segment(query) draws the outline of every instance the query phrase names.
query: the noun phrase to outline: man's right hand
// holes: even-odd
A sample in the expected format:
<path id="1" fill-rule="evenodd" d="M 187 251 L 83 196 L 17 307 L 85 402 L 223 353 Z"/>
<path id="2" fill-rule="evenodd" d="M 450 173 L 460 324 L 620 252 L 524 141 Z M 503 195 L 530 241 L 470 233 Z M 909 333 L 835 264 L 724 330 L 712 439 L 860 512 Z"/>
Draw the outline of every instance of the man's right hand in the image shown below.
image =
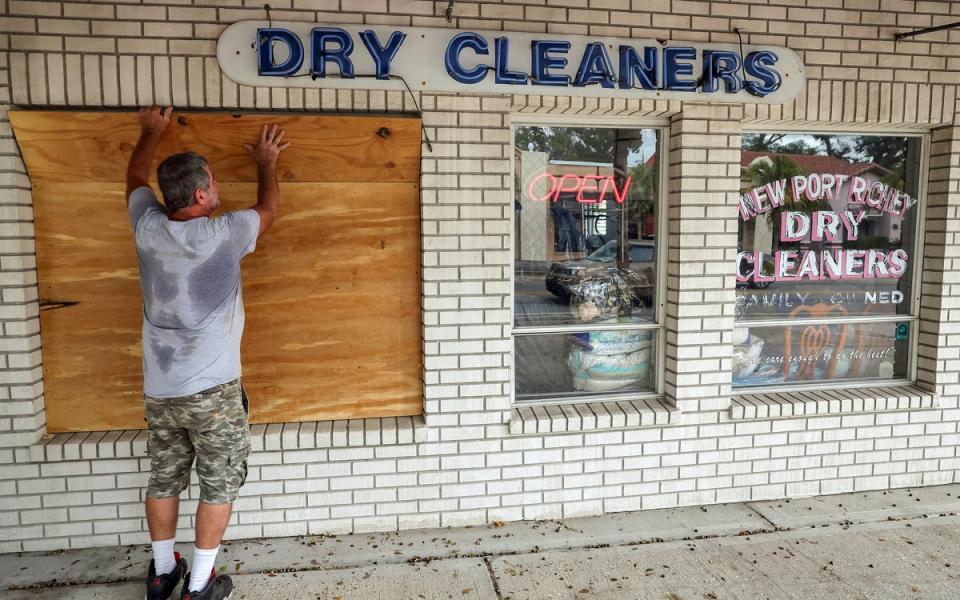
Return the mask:
<path id="1" fill-rule="evenodd" d="M 272 166 L 276 164 L 281 151 L 290 146 L 290 142 L 282 142 L 285 132 L 275 124 L 271 125 L 264 125 L 261 131 L 260 138 L 256 146 L 249 144 L 244 144 L 244 147 L 248 154 L 261 166 Z"/>
<path id="2" fill-rule="evenodd" d="M 170 122 L 173 110 L 172 106 L 165 108 L 157 106 L 143 107 L 139 109 L 138 117 L 141 127 L 141 134 L 158 136 L 162 134 Z"/>
<path id="3" fill-rule="evenodd" d="M 262 235 L 273 223 L 278 212 L 279 190 L 276 174 L 276 165 L 280 152 L 290 146 L 290 142 L 282 142 L 285 132 L 275 124 L 270 126 L 264 125 L 261 131 L 260 138 L 256 146 L 245 143 L 244 147 L 250 156 L 257 162 L 258 188 L 258 200 L 253 209 L 257 211 L 260 217 L 260 227 L 258 235 Z"/>

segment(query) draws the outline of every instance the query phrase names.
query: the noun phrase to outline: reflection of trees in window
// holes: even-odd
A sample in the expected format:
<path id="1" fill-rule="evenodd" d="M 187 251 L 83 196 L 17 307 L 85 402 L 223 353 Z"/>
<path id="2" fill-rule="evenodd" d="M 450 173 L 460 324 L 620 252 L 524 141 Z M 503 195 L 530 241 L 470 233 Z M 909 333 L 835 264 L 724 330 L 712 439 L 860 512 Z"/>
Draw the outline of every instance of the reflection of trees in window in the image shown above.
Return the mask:
<path id="1" fill-rule="evenodd" d="M 656 161 L 649 161 L 650 164 L 644 163 L 636 165 L 630 169 L 631 183 L 629 194 L 630 204 L 628 217 L 631 223 L 639 224 L 640 230 L 635 237 L 647 237 L 653 233 L 653 223 L 648 221 L 653 218 L 657 186 L 657 174 Z"/>
<path id="2" fill-rule="evenodd" d="M 870 161 L 890 169 L 900 166 L 901 168 L 907 153 L 907 144 L 905 138 L 874 136 L 856 136 L 853 144 L 859 154 Z"/>
<path id="3" fill-rule="evenodd" d="M 782 141 L 787 134 L 772 134 L 761 133 L 757 134 L 743 134 L 742 141 L 742 150 L 759 151 L 779 151 L 780 145 Z"/>
<path id="4" fill-rule="evenodd" d="M 854 145 L 858 152 L 870 161 L 886 168 L 890 171 L 880 180 L 885 183 L 901 190 L 905 188 L 905 172 L 908 144 L 905 138 L 873 136 L 859 136 L 855 138 Z"/>
<path id="5" fill-rule="evenodd" d="M 814 137 L 823 149 L 823 154 L 851 162 L 856 162 L 854 155 L 854 145 L 844 138 L 827 135 L 814 135 Z"/>
<path id="6" fill-rule="evenodd" d="M 857 150 L 856 143 L 850 140 L 855 138 L 819 134 L 805 135 L 794 135 L 783 133 L 758 133 L 743 135 L 742 144 L 742 150 L 783 153 L 787 154 L 824 155 L 847 160 L 855 161 Z"/>
<path id="7" fill-rule="evenodd" d="M 750 133 L 742 135 L 742 150 L 787 154 L 822 155 L 843 159 L 853 164 L 871 162 L 881 166 L 891 171 L 903 172 L 908 147 L 907 138 L 869 135 L 857 136 L 843 136 L 811 134 L 761 133 Z"/>
<path id="8" fill-rule="evenodd" d="M 742 149 L 747 150 L 765 152 L 772 152 L 789 154 L 817 155 L 820 151 L 818 147 L 802 139 L 786 142 L 783 141 L 788 134 L 744 134 L 742 141 Z"/>
<path id="9" fill-rule="evenodd" d="M 515 144 L 519 149 L 548 153 L 553 160 L 593 162 L 609 162 L 614 152 L 617 129 L 583 128 L 521 127 L 516 130 Z"/>

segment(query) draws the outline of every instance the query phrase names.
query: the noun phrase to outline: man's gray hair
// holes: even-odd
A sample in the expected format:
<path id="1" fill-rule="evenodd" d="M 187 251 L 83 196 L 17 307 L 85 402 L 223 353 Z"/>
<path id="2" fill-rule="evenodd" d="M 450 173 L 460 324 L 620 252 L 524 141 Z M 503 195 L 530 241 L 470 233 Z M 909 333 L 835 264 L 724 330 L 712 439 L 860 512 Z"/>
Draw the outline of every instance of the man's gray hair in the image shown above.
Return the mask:
<path id="1" fill-rule="evenodd" d="M 210 178 L 207 170 L 208 164 L 207 160 L 200 155 L 193 152 L 185 152 L 171 155 L 160 164 L 157 170 L 158 183 L 164 198 L 164 202 L 170 214 L 194 204 L 194 194 L 197 189 L 208 190 L 210 183 Z"/>

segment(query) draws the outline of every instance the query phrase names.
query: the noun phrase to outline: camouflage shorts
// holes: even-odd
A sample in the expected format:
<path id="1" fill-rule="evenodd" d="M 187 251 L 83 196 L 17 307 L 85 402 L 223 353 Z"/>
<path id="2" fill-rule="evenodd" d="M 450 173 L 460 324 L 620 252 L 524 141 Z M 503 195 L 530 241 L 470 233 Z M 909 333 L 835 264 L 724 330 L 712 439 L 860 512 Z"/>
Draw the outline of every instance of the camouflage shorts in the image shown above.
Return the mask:
<path id="1" fill-rule="evenodd" d="M 247 476 L 247 458 L 250 451 L 246 399 L 239 379 L 188 396 L 172 398 L 155 398 L 145 395 L 145 409 L 149 432 L 148 451 L 151 458 L 151 474 L 147 491 L 148 497 L 163 498 L 179 496 L 188 486 L 194 458 L 197 462 L 197 472 L 200 484 L 200 501 L 213 504 L 233 503 Z"/>

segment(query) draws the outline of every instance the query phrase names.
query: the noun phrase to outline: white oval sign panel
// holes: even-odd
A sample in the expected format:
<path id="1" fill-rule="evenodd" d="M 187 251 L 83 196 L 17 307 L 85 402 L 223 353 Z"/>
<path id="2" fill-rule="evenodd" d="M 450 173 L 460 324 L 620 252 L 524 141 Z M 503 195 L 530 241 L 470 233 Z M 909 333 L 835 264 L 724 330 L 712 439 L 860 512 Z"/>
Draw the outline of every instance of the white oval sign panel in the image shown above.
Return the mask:
<path id="1" fill-rule="evenodd" d="M 491 94 L 535 94 L 619 98 L 694 99 L 699 101 L 785 103 L 799 94 L 805 82 L 801 57 L 788 48 L 715 43 L 662 42 L 653 40 L 539 34 L 514 32 L 357 25 L 325 25 L 301 22 L 240 21 L 229 26 L 219 37 L 217 52 L 222 72 L 239 84 L 254 86 L 405 90 L 432 92 L 467 92 Z"/>

